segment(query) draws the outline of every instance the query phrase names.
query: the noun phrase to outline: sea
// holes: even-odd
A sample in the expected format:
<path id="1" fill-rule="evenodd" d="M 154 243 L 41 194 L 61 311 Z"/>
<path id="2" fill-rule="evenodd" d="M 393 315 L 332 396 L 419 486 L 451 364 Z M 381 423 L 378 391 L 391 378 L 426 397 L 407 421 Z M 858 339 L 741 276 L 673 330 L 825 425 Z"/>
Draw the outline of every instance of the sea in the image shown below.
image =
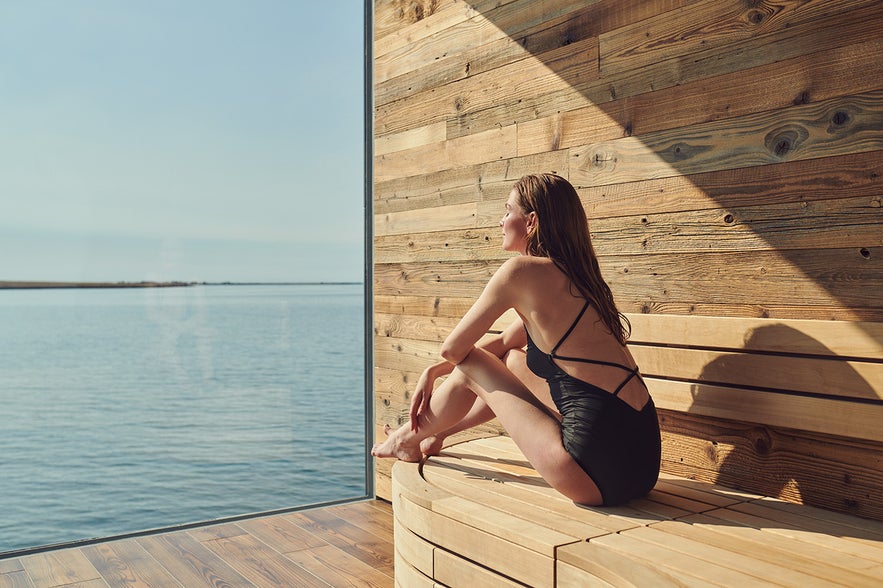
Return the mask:
<path id="1" fill-rule="evenodd" d="M 154 288 L 0 290 L 0 553 L 266 512 L 364 497 L 367 493 L 364 292 L 362 284 L 299 284 L 291 285 L 201 285 Z"/>

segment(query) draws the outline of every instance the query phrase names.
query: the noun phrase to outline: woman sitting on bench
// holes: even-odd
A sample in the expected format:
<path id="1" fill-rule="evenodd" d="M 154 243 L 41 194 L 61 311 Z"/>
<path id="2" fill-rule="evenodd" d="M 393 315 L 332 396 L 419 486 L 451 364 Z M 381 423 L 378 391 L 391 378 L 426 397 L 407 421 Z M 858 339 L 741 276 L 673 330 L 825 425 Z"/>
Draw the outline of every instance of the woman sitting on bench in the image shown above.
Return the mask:
<path id="1" fill-rule="evenodd" d="M 441 350 L 442 361 L 427 368 L 419 378 L 411 401 L 410 422 L 394 430 L 386 426 L 387 439 L 372 448 L 372 455 L 419 462 L 423 454 L 436 454 L 447 436 L 496 417 L 531 464 L 552 487 L 580 505 L 616 505 L 647 494 L 656 483 L 660 464 L 660 434 L 655 406 L 626 345 L 628 331 L 601 274 L 591 241 L 585 213 L 576 191 L 568 181 L 554 174 L 527 175 L 518 181 L 509 195 L 501 222 L 504 250 L 521 254 L 507 260 L 490 279 L 482 294 L 446 339 Z M 503 313 L 512 307 L 520 317 L 501 334 L 475 346 Z M 435 379 L 448 375 L 435 391 Z"/>

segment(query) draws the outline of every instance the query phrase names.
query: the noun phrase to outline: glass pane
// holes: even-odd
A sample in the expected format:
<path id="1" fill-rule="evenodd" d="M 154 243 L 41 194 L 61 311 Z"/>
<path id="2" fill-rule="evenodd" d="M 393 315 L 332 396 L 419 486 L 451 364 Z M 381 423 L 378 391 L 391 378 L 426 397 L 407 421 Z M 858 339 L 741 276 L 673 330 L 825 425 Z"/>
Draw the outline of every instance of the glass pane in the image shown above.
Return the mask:
<path id="1" fill-rule="evenodd" d="M 0 448 L 0 552 L 362 496 L 366 495 L 364 334 L 363 57 L 363 6 L 353 0 L 306 4 L 284 0 L 153 2 L 32 0 L 0 5 L 0 270 Z M 105 287 L 22 289 L 9 286 L 41 286 L 45 282 Z M 176 286 L 144 288 L 146 282 Z"/>

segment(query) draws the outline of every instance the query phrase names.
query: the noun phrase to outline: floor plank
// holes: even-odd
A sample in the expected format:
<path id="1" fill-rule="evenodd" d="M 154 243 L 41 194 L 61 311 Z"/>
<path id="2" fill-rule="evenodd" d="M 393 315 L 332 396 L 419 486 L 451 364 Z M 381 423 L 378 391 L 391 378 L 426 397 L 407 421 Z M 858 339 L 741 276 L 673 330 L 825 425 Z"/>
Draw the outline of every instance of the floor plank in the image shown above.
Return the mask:
<path id="1" fill-rule="evenodd" d="M 308 587 L 347 586 L 371 588 L 393 588 L 393 516 L 390 504 L 377 500 L 364 501 L 159 534 L 50 551 L 16 558 L 0 559 L 0 588 L 44 588 L 183 587 L 188 588 L 247 587 Z"/>
<path id="2" fill-rule="evenodd" d="M 394 575 L 393 541 L 378 536 L 326 510 L 313 510 L 294 513 L 287 517 L 293 521 L 314 533 L 336 547 L 391 577 Z"/>
<path id="3" fill-rule="evenodd" d="M 216 588 L 220 586 L 236 586 L 247 585 L 248 581 L 238 572 L 188 533 L 182 532 L 141 538 L 139 542 L 157 562 L 165 568 L 182 584 L 188 588 Z"/>

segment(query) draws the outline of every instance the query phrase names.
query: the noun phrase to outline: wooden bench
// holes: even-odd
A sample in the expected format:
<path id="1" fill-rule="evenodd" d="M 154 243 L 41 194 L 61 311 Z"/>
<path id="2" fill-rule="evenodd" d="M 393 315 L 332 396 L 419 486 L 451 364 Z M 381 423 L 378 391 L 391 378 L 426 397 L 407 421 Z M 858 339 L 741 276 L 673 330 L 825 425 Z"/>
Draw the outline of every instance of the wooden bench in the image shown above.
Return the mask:
<path id="1" fill-rule="evenodd" d="M 421 465 L 401 462 L 393 466 L 393 507 L 395 518 L 396 582 L 402 586 L 561 586 L 743 586 L 752 585 L 813 586 L 883 586 L 883 523 L 787 502 L 665 474 L 649 496 L 618 508 L 579 508 L 552 489 L 534 472 L 509 437 L 501 436 L 457 444 Z"/>
<path id="2" fill-rule="evenodd" d="M 421 464 L 396 463 L 392 471 L 397 583 L 403 586 L 653 586 L 818 585 L 883 586 L 883 332 L 883 325 L 872 323 L 631 315 L 633 330 L 631 345 L 657 404 L 663 431 L 663 474 L 651 495 L 618 508 L 579 508 L 555 492 L 534 471 L 508 437 L 498 436 L 456 444 Z"/>

